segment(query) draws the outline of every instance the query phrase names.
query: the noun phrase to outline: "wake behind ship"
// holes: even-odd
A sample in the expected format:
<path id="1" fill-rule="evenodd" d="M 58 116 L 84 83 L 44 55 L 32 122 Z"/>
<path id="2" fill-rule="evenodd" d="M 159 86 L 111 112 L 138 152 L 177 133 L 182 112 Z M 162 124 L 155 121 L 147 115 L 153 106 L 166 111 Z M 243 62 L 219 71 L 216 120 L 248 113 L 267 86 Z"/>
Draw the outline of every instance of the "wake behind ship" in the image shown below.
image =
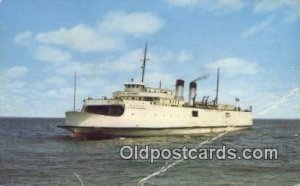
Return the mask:
<path id="1" fill-rule="evenodd" d="M 210 133 L 245 129 L 252 126 L 252 108 L 244 109 L 232 105 L 218 104 L 219 80 L 219 70 L 218 68 L 216 97 L 210 102 L 206 96 L 200 101 L 196 101 L 197 84 L 196 81 L 204 77 L 199 78 L 189 83 L 189 95 L 187 103 L 184 100 L 183 94 L 184 90 L 184 80 L 180 79 L 176 80 L 175 90 L 170 90 L 159 87 L 160 88 L 148 87 L 144 82 L 144 77 L 147 58 L 147 45 L 146 43 L 142 69 L 142 78 L 140 82 L 132 81 L 124 83 L 124 90 L 120 91 L 114 92 L 111 98 L 107 99 L 106 97 L 99 99 L 90 98 L 85 99 L 81 111 L 72 111 L 66 112 L 66 119 L 64 125 L 58 126 L 72 132 L 75 137 L 99 138 L 122 137 L 162 136 L 163 135 L 196 135 Z"/>

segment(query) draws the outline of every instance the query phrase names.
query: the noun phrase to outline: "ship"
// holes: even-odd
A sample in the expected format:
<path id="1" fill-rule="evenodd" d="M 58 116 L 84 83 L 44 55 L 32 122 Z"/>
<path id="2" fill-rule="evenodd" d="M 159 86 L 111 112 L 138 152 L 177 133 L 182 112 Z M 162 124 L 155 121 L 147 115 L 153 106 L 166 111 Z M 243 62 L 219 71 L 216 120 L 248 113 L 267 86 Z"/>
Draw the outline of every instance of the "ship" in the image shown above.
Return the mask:
<path id="1" fill-rule="evenodd" d="M 75 75 L 74 98 L 74 110 L 65 112 L 65 123 L 59 127 L 67 130 L 73 133 L 73 137 L 96 138 L 135 137 L 157 136 L 184 135 L 200 135 L 212 133 L 217 133 L 225 131 L 233 131 L 251 128 L 253 122 L 252 115 L 252 107 L 243 109 L 235 105 L 223 104 L 218 104 L 219 94 L 219 90 L 220 68 L 217 69 L 217 77 L 216 94 L 214 100 L 208 100 L 209 96 L 205 96 L 199 101 L 196 100 L 197 90 L 197 80 L 204 79 L 205 75 L 189 82 L 188 98 L 185 102 L 184 95 L 185 80 L 181 79 L 176 79 L 174 90 L 163 88 L 159 84 L 159 87 L 151 87 L 146 84 L 144 80 L 147 58 L 147 42 L 144 51 L 142 69 L 142 77 L 140 81 L 131 80 L 124 83 L 124 89 L 113 93 L 111 97 L 93 98 L 89 97 L 83 100 L 83 105 L 80 111 L 75 110 L 76 77 Z"/>

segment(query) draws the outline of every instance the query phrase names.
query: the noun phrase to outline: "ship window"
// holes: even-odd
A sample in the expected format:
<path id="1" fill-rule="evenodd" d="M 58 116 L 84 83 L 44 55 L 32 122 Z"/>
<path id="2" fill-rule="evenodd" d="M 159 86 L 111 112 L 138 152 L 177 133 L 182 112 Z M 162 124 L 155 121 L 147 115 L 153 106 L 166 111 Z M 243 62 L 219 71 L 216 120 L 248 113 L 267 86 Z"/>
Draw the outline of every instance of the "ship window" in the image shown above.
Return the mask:
<path id="1" fill-rule="evenodd" d="M 85 107 L 85 112 L 97 114 L 112 116 L 121 116 L 124 112 L 124 107 L 121 105 L 89 105 Z"/>
<path id="2" fill-rule="evenodd" d="M 226 118 L 230 118 L 230 113 L 225 113 Z"/>
<path id="3" fill-rule="evenodd" d="M 198 111 L 192 111 L 192 116 L 194 117 L 198 117 Z"/>

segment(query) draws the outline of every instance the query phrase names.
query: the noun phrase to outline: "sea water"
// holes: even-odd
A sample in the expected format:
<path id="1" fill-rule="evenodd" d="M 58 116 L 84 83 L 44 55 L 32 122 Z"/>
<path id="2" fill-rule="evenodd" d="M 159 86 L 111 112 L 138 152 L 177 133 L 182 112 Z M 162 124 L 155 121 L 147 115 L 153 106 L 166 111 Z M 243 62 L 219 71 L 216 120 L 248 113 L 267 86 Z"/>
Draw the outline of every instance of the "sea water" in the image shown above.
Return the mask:
<path id="1" fill-rule="evenodd" d="M 153 148 L 179 148 L 183 146 L 193 148 L 204 142 L 210 140 L 220 134 L 197 136 L 159 137 L 110 139 L 104 140 L 93 140 L 75 139 L 71 137 L 70 133 L 56 126 L 64 123 L 64 119 L 50 118 L 0 118 L 0 185 L 102 185 L 138 185 L 141 180 L 169 165 L 168 160 L 156 160 L 153 164 L 146 160 L 122 160 L 119 154 L 120 147 L 126 145 L 138 145 L 142 147 L 146 145 Z M 181 161 L 170 168 L 146 180 L 143 185 L 294 185 L 300 183 L 300 120 L 255 120 L 252 129 L 226 133 L 210 143 L 203 143 L 202 148 L 225 146 L 239 149 L 248 148 L 276 148 L 278 152 L 278 160 L 198 160 L 187 160 Z"/>

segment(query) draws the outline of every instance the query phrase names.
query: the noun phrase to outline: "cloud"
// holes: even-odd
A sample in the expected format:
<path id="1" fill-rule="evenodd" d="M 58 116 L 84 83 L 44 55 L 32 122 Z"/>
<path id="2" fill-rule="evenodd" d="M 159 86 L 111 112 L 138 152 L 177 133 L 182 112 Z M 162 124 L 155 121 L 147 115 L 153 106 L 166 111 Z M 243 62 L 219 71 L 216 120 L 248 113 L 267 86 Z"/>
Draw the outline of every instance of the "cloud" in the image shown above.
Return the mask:
<path id="1" fill-rule="evenodd" d="M 249 62 L 245 60 L 237 58 L 225 58 L 205 65 L 205 67 L 209 70 L 216 70 L 219 66 L 221 73 L 222 71 L 222 75 L 229 77 L 233 77 L 241 75 L 252 75 L 257 73 L 258 71 L 258 66 L 257 64 L 253 62 Z"/>
<path id="2" fill-rule="evenodd" d="M 294 6 L 290 6 L 290 10 L 288 12 L 286 9 L 286 13 L 285 20 L 287 22 L 294 22 L 300 19 L 300 2 L 299 0 L 295 0 L 294 2 Z"/>
<path id="3" fill-rule="evenodd" d="M 219 0 L 215 1 L 215 3 L 212 3 L 211 8 L 216 11 L 224 11 L 222 12 L 230 11 L 234 11 L 239 10 L 245 5 L 245 1 L 239 0 Z"/>
<path id="4" fill-rule="evenodd" d="M 66 85 L 66 80 L 62 78 L 58 77 L 50 77 L 46 79 L 46 82 L 51 85 L 58 86 L 62 86 Z"/>
<path id="5" fill-rule="evenodd" d="M 175 6 L 192 6 L 197 5 L 198 1 L 196 0 L 166 0 L 168 4 Z"/>
<path id="6" fill-rule="evenodd" d="M 17 34 L 14 40 L 14 42 L 18 45 L 28 45 L 32 39 L 32 37 L 33 33 L 28 31 L 26 32 L 19 33 L 18 36 Z"/>
<path id="7" fill-rule="evenodd" d="M 97 75 L 102 74 L 106 72 L 102 67 L 103 67 L 103 64 L 101 63 L 85 62 L 75 61 L 71 61 L 73 62 L 68 62 L 61 65 L 55 67 L 55 72 L 60 75 L 70 75 L 74 74 L 75 70 L 80 76 L 89 76 L 99 74 Z"/>
<path id="8" fill-rule="evenodd" d="M 225 12 L 229 10 L 238 10 L 242 8 L 245 4 L 244 1 L 240 0 L 218 0 L 214 1 L 206 0 L 166 0 L 169 5 L 174 6 L 192 7 L 197 6 L 204 8 L 204 9 L 212 11 L 218 13 L 221 11 L 221 12 Z"/>
<path id="9" fill-rule="evenodd" d="M 158 87 L 159 85 L 160 80 L 162 84 L 162 88 L 173 88 L 172 85 L 173 87 L 175 83 L 175 79 L 176 79 L 174 75 L 161 72 L 155 71 L 156 72 L 153 71 L 149 72 L 145 75 L 145 79 L 148 85 L 150 85 L 154 87 Z"/>
<path id="10" fill-rule="evenodd" d="M 262 21 L 257 24 L 256 24 L 245 31 L 241 34 L 241 37 L 244 38 L 244 39 L 259 33 L 264 31 L 265 30 L 273 23 L 273 19 L 269 18 L 269 19 L 262 20 Z"/>
<path id="11" fill-rule="evenodd" d="M 74 88 L 72 87 L 60 87 L 62 88 L 55 89 L 51 89 L 45 92 L 44 91 L 43 97 L 47 98 L 64 99 L 72 96 L 73 92 L 74 92 Z"/>
<path id="12" fill-rule="evenodd" d="M 284 18 L 284 21 L 289 22 L 293 22 L 299 19 L 300 17 L 300 1 L 298 0 L 275 0 L 277 1 L 271 0 L 262 0 L 258 1 L 255 1 L 254 6 L 254 12 L 258 14 L 271 13 L 281 13 Z"/>
<path id="13" fill-rule="evenodd" d="M 246 90 L 234 89 L 232 90 L 230 90 L 227 94 L 231 97 L 238 98 L 242 97 L 246 97 L 247 95 L 247 91 Z"/>
<path id="14" fill-rule="evenodd" d="M 95 28 L 81 24 L 68 29 L 66 28 L 61 28 L 57 30 L 43 33 L 39 33 L 35 36 L 36 40 L 43 44 L 54 45 L 60 45 L 65 46 L 71 49 L 83 52 L 99 51 L 103 51 L 110 50 L 118 48 L 121 44 L 121 40 L 117 37 L 113 37 L 108 34 L 105 34 Z"/>
<path id="15" fill-rule="evenodd" d="M 16 66 L 12 67 L 8 69 L 5 69 L 7 70 L 1 73 L 4 74 L 4 78 L 7 79 L 17 79 L 22 77 L 28 72 L 28 68 L 25 66 Z"/>
<path id="16" fill-rule="evenodd" d="M 0 102 L 8 100 L 6 98 L 11 95 L 18 93 L 22 93 L 23 89 L 23 88 L 26 84 L 26 81 L 24 81 L 24 78 L 28 72 L 29 71 L 27 67 L 25 66 L 14 66 L 7 69 L 0 71 L 0 94 L 2 98 L 1 97 Z M 1 105 L 3 105 L 2 102 Z"/>
<path id="17" fill-rule="evenodd" d="M 68 53 L 68 52 L 61 50 L 57 48 L 46 46 L 39 46 L 37 49 L 34 57 L 38 60 L 50 62 L 62 62 L 69 61 L 71 58 L 71 54 Z"/>
<path id="18" fill-rule="evenodd" d="M 181 62 L 186 62 L 192 60 L 193 58 L 192 54 L 188 51 L 187 50 L 183 50 L 179 52 L 178 57 L 178 61 Z"/>
<path id="19" fill-rule="evenodd" d="M 103 80 L 103 77 L 99 76 L 94 75 L 96 76 L 83 77 L 79 77 L 79 82 L 77 83 L 81 86 L 79 87 L 84 86 L 86 89 L 91 88 L 95 88 L 107 86 L 107 82 Z"/>
<path id="20" fill-rule="evenodd" d="M 84 61 L 86 62 L 78 61 L 73 61 L 62 64 L 61 65 L 56 67 L 56 71 L 58 74 L 65 75 L 70 75 L 77 71 L 79 75 L 84 76 L 88 76 L 97 75 L 116 72 L 131 72 L 139 68 L 140 66 L 139 59 L 141 59 L 143 53 L 141 49 L 137 49 L 125 54 L 118 57 L 109 61 L 100 61 L 94 62 Z"/>
<path id="21" fill-rule="evenodd" d="M 140 67 L 140 61 L 138 60 L 142 59 L 143 51 L 140 49 L 136 49 L 122 56 L 115 61 L 109 62 L 111 63 L 106 63 L 106 66 L 107 70 L 112 69 L 112 70 L 129 72 L 133 71 Z"/>
<path id="22" fill-rule="evenodd" d="M 144 13 L 133 13 L 127 14 L 123 12 L 112 12 L 114 13 L 109 13 L 103 20 L 100 25 L 100 29 L 105 31 L 105 32 L 109 31 L 110 32 L 121 32 L 131 34 L 133 34 L 137 36 L 144 34 L 152 34 L 156 32 L 164 26 L 164 21 L 159 18 L 151 13 L 146 12 Z"/>
<path id="23" fill-rule="evenodd" d="M 149 58 L 148 57 L 149 61 L 147 62 L 151 65 L 148 65 L 147 69 L 154 70 L 160 69 L 164 66 L 167 68 L 171 67 L 170 66 L 170 65 L 179 64 L 177 65 L 183 64 L 192 60 L 193 60 L 193 55 L 190 51 L 185 49 L 177 51 L 167 50 L 160 50 L 152 49 L 154 50 L 150 50 L 148 54 Z M 138 59 L 140 59 L 144 56 L 140 55 L 142 56 Z"/>
<path id="24" fill-rule="evenodd" d="M 254 13 L 259 14 L 268 14 L 268 17 L 262 20 L 258 23 L 249 28 L 242 33 L 241 36 L 244 39 L 260 33 L 263 32 L 274 24 L 278 19 L 277 17 L 281 16 L 284 22 L 293 22 L 299 19 L 300 17 L 300 1 L 294 0 L 259 0 L 261 1 L 256 0 L 258 1 L 253 1 L 253 9 Z"/>
<path id="25" fill-rule="evenodd" d="M 288 11 L 284 20 L 286 22 L 293 22 L 297 21 L 300 17 L 300 5 L 298 8 L 298 11 Z"/>
<path id="26" fill-rule="evenodd" d="M 221 13 L 235 11 L 239 10 L 245 7 L 252 9 L 255 14 L 273 14 L 276 12 L 280 14 L 280 15 L 284 17 L 284 21 L 289 22 L 297 21 L 300 17 L 300 0 L 255 0 L 251 1 L 235 0 L 213 0 L 215 1 L 207 0 L 165 0 L 170 6 L 181 7 L 196 7 L 216 13 Z"/>
<path id="27" fill-rule="evenodd" d="M 294 0 L 275 0 L 277 1 L 271 0 L 258 0 L 260 1 L 256 1 L 256 3 L 254 5 L 254 11 L 257 12 L 271 12 L 277 10 L 281 8 L 293 6 L 297 4 L 298 3 Z"/>
<path id="28" fill-rule="evenodd" d="M 19 81 L 11 81 L 8 83 L 6 83 L 4 88 L 7 90 L 13 90 L 11 91 L 10 92 L 10 93 L 14 93 L 18 92 L 19 93 L 23 91 L 21 90 L 26 84 L 26 82 L 21 80 Z"/>
<path id="29" fill-rule="evenodd" d="M 83 52 L 104 51 L 117 50 L 123 47 L 124 43 L 124 39 L 129 35 L 138 36 L 145 34 L 152 34 L 156 32 L 164 26 L 164 21 L 158 17 L 151 13 L 144 12 L 134 13 L 115 12 L 111 12 L 106 15 L 97 25 L 91 26 L 83 24 L 79 24 L 74 26 L 70 28 L 65 28 L 63 27 L 57 30 L 41 33 L 35 34 L 35 39 L 39 42 L 43 44 L 52 45 L 59 45 L 64 46 L 77 51 Z"/>

